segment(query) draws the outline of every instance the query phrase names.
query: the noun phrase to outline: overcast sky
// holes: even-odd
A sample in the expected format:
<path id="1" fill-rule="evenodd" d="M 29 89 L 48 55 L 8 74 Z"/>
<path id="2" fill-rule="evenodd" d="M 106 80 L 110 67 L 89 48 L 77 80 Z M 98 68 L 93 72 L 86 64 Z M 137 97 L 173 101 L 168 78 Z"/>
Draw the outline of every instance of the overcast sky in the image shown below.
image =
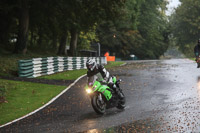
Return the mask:
<path id="1" fill-rule="evenodd" d="M 168 15 L 170 15 L 172 13 L 174 8 L 175 8 L 180 4 L 179 0 L 167 0 L 169 1 L 169 5 L 167 5 L 168 9 L 166 13 Z"/>

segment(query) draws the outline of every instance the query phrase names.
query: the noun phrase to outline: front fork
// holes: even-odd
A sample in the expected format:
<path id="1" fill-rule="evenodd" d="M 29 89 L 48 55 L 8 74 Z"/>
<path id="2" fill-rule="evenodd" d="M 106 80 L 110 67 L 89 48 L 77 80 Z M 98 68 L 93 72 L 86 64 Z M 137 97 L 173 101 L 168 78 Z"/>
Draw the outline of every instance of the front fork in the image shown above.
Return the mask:
<path id="1" fill-rule="evenodd" d="M 99 92 L 98 98 L 102 105 L 104 102 L 102 96 L 101 92 L 100 94 Z"/>
<path id="2" fill-rule="evenodd" d="M 104 100 L 101 93 L 96 94 L 98 93 L 94 93 L 90 94 L 90 96 L 91 100 L 94 95 L 99 95 L 97 97 L 101 104 L 105 103 L 104 102 Z"/>

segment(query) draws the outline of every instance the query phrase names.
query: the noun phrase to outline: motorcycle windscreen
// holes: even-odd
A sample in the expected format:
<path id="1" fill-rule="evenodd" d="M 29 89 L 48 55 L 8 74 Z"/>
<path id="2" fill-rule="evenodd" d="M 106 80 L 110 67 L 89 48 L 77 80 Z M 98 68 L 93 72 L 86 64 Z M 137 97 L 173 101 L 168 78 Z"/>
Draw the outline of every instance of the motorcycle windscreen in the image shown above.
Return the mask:
<path id="1" fill-rule="evenodd" d="M 99 73 L 96 74 L 96 75 L 89 77 L 88 78 L 88 85 L 91 86 L 93 85 L 95 81 L 103 82 L 104 80 L 101 74 Z"/>

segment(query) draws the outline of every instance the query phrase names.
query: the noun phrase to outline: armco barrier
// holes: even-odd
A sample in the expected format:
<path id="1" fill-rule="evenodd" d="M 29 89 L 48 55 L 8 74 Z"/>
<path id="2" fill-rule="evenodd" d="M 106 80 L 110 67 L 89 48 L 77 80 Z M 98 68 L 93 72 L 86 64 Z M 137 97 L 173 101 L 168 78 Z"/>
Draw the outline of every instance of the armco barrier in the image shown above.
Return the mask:
<path id="1" fill-rule="evenodd" d="M 18 63 L 18 71 L 19 77 L 25 77 L 30 78 L 39 77 L 39 76 L 52 74 L 57 72 L 61 72 L 67 70 L 86 69 L 86 62 L 88 58 L 90 58 L 95 59 L 97 63 L 102 64 L 107 64 L 107 62 L 106 57 L 48 57 L 46 58 L 34 58 L 30 60 L 19 60 Z"/>

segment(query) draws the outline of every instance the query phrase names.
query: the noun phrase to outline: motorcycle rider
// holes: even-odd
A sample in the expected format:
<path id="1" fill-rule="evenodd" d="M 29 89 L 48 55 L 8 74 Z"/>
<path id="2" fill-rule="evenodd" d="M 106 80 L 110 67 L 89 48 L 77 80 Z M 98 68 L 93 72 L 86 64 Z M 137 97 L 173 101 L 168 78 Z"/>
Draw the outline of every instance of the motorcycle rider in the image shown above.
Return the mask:
<path id="1" fill-rule="evenodd" d="M 103 78 L 109 87 L 113 89 L 116 92 L 120 99 L 123 99 L 123 95 L 121 93 L 119 89 L 117 89 L 116 85 L 113 83 L 112 76 L 110 76 L 110 73 L 105 69 L 103 65 L 97 64 L 95 60 L 93 59 L 88 59 L 86 63 L 86 66 L 88 70 L 87 73 L 88 81 L 88 85 L 91 77 L 92 78 L 95 75 L 99 73 L 100 73 Z"/>
<path id="2" fill-rule="evenodd" d="M 197 44 L 194 48 L 194 52 L 196 59 L 197 64 L 197 68 L 200 68 L 200 64 L 199 66 L 200 63 L 198 63 L 198 59 L 200 54 L 200 39 L 199 39 Z"/>

